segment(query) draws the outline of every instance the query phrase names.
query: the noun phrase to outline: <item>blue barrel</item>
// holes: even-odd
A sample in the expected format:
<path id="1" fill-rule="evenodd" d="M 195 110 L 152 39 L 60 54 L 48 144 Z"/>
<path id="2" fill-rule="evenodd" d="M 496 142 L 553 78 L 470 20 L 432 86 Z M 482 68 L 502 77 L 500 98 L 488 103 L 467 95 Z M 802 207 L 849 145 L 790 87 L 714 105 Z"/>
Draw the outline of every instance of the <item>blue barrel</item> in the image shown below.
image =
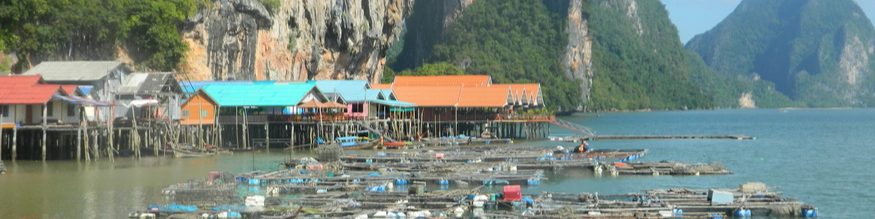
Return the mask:
<path id="1" fill-rule="evenodd" d="M 260 185 L 261 181 L 260 179 L 250 179 L 248 180 L 249 184 L 250 185 Z"/>
<path id="2" fill-rule="evenodd" d="M 674 216 L 683 216 L 683 210 L 681 209 L 673 209 L 672 211 Z"/>
<path id="3" fill-rule="evenodd" d="M 807 209 L 803 209 L 802 212 L 803 213 L 802 215 L 806 217 L 814 217 L 818 216 L 818 213 L 816 209 L 813 209 L 809 208 Z"/>
<path id="4" fill-rule="evenodd" d="M 735 210 L 734 215 L 737 217 L 750 217 L 751 215 L 751 211 L 748 209 L 740 208 Z"/>
<path id="5" fill-rule="evenodd" d="M 439 185 L 447 185 L 449 184 L 448 180 L 444 179 L 440 179 L 438 182 Z"/>

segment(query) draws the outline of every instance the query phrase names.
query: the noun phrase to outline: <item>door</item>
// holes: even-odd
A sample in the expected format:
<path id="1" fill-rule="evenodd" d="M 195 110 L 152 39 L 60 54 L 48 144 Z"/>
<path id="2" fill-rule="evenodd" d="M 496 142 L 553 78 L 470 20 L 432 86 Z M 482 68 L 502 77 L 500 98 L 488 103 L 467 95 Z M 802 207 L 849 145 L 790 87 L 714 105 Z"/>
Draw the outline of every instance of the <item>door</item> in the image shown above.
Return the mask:
<path id="1" fill-rule="evenodd" d="M 25 120 L 23 125 L 26 124 L 31 124 L 33 123 L 32 119 L 33 115 L 33 105 L 26 105 L 25 114 Z"/>

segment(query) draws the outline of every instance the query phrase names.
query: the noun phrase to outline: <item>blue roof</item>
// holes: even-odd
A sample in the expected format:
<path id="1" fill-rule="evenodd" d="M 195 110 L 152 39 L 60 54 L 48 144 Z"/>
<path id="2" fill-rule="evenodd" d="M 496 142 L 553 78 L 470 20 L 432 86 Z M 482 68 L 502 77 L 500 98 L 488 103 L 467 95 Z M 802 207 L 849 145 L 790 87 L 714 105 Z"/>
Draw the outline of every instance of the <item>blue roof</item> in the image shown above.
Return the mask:
<path id="1" fill-rule="evenodd" d="M 394 100 L 374 100 L 371 102 L 375 103 L 389 106 L 398 107 L 413 107 L 417 106 L 416 104 L 412 103 Z"/>
<path id="2" fill-rule="evenodd" d="M 299 104 L 314 89 L 318 92 L 313 83 L 258 83 L 256 84 L 211 84 L 203 86 L 202 89 L 222 107 L 237 106 L 294 106 Z M 325 99 L 324 95 L 316 98 Z M 317 95 L 322 95 L 320 91 Z"/>
<path id="3" fill-rule="evenodd" d="M 252 81 L 180 81 L 180 86 L 186 94 L 187 93 L 193 93 L 199 89 L 206 85 L 217 84 L 251 84 L 254 82 Z M 271 83 L 273 83 L 272 80 Z"/>
<path id="4" fill-rule="evenodd" d="M 79 85 L 78 88 L 86 95 L 88 95 L 93 88 L 93 86 L 89 85 Z"/>
<path id="5" fill-rule="evenodd" d="M 369 89 L 369 84 L 364 80 L 322 80 L 320 81 L 315 81 L 317 87 L 322 91 L 332 93 L 337 93 L 341 95 L 346 102 L 361 102 L 375 100 L 382 97 L 380 90 L 374 89 Z"/>

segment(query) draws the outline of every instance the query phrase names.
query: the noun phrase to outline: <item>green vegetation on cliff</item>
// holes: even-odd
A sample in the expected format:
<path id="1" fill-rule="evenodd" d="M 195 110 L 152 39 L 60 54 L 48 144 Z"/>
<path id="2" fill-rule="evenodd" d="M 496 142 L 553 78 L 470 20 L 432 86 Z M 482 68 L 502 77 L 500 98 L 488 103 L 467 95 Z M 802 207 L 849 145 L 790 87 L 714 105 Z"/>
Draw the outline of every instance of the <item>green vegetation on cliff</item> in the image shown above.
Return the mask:
<path id="1" fill-rule="evenodd" d="M 462 68 L 466 74 L 490 75 L 495 83 L 539 83 L 543 85 L 545 100 L 549 107 L 566 110 L 573 110 L 581 103 L 578 81 L 571 80 L 564 75 L 560 62 L 567 40 L 564 28 L 566 24 L 563 14 L 551 12 L 541 1 L 515 0 L 475 0 L 449 28 L 440 42 L 433 46 L 433 51 L 425 62 L 432 63 L 446 62 Z M 408 49 L 415 47 L 408 44 L 399 59 L 398 66 L 411 66 L 410 62 L 417 62 L 417 60 L 403 60 L 404 53 L 417 53 Z M 417 5 L 414 9 L 414 17 L 424 12 L 416 9 L 423 9 Z M 404 42 L 409 43 L 417 41 L 408 35 Z M 415 23 L 410 23 L 407 27 L 414 27 Z M 404 70 L 398 73 L 405 76 Z M 408 34 L 417 32 L 408 30 Z M 410 73 L 422 71 L 414 70 Z M 416 21 L 415 17 L 410 20 Z"/>
<path id="2" fill-rule="evenodd" d="M 622 1 L 614 0 L 586 0 L 583 14 L 589 18 L 590 30 L 593 40 L 593 61 L 594 73 L 591 98 L 588 108 L 594 110 L 676 109 L 709 108 L 713 106 L 712 99 L 690 80 L 693 72 L 706 71 L 699 66 L 690 65 L 687 61 L 688 57 L 678 37 L 677 30 L 668 18 L 668 14 L 663 5 L 657 0 Z"/>
<path id="3" fill-rule="evenodd" d="M 49 60 L 115 59 L 117 48 L 126 48 L 135 60 L 143 66 L 157 70 L 171 70 L 180 63 L 187 49 L 179 33 L 183 20 L 194 14 L 198 6 L 204 6 L 203 1 L 181 0 L 13 0 L 0 2 L 0 51 L 15 53 L 20 61 L 13 68 L 14 72 L 25 70 L 30 62 Z"/>
<path id="4" fill-rule="evenodd" d="M 727 78 L 760 78 L 766 85 L 759 85 L 760 90 L 774 90 L 787 97 L 777 98 L 753 91 L 758 107 L 792 105 L 815 107 L 848 106 L 875 106 L 875 88 L 875 62 L 871 61 L 874 31 L 871 23 L 853 0 L 745 0 L 740 3 L 737 9 L 713 29 L 695 37 L 686 45 L 689 50 L 697 52 L 708 65 Z"/>

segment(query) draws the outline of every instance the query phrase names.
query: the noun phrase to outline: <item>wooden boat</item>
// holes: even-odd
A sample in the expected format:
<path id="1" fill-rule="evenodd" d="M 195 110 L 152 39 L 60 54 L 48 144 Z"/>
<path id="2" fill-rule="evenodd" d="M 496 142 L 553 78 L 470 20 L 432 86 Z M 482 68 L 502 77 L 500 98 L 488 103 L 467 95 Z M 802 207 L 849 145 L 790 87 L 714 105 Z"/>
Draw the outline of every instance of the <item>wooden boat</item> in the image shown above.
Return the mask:
<path id="1" fill-rule="evenodd" d="M 369 149 L 371 149 L 377 146 L 379 142 L 374 140 L 370 140 L 370 139 L 366 137 L 350 136 L 345 137 L 339 137 L 335 139 L 340 146 L 345 150 Z"/>
<path id="2" fill-rule="evenodd" d="M 215 152 L 205 151 L 201 151 L 186 149 L 173 149 L 173 151 L 174 157 L 181 158 L 205 157 L 212 156 L 216 154 Z"/>
<path id="3" fill-rule="evenodd" d="M 385 142 L 381 145 L 389 147 L 400 147 L 404 146 L 409 145 L 409 142 Z"/>

